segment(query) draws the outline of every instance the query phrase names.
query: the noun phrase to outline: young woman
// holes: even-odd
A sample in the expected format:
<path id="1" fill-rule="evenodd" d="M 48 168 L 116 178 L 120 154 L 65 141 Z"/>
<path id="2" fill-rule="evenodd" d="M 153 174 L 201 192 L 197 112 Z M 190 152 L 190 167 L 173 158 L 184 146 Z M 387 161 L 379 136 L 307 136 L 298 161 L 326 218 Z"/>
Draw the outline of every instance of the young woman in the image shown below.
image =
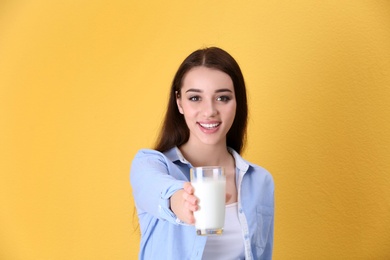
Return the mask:
<path id="1" fill-rule="evenodd" d="M 143 149 L 138 152 L 132 163 L 130 178 L 141 231 L 140 259 L 259 259 L 272 259 L 274 211 L 274 185 L 272 177 L 265 169 L 246 161 L 240 156 L 245 142 L 248 109 L 244 79 L 238 64 L 230 54 L 216 46 L 195 51 L 184 60 L 173 79 L 168 106 L 160 135 L 154 150 Z M 193 214 L 198 208 L 197 199 L 193 194 L 194 190 L 190 183 L 189 171 L 192 166 L 224 166 L 226 177 L 226 214 L 224 232 L 219 236 L 198 236 L 193 225 L 195 221 Z"/>

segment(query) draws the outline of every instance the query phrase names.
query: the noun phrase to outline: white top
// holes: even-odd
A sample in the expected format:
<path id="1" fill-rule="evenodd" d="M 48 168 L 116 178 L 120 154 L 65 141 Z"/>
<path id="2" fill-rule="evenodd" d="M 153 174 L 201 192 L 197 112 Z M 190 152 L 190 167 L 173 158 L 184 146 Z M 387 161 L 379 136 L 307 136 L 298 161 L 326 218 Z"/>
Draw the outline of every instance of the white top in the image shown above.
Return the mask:
<path id="1" fill-rule="evenodd" d="M 245 259 L 244 248 L 244 242 L 241 228 L 238 216 L 237 202 L 230 204 L 226 205 L 225 219 L 224 230 L 222 235 L 211 236 L 207 237 L 207 241 L 205 247 L 202 259 L 205 260 L 209 259 L 212 260 L 230 260 Z"/>

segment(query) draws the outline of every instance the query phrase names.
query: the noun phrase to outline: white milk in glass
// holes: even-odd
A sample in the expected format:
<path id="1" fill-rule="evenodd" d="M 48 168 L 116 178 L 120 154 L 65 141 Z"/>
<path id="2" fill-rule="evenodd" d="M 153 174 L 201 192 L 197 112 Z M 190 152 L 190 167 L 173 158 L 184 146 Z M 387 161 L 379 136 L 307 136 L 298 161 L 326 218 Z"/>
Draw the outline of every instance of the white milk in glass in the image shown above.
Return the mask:
<path id="1" fill-rule="evenodd" d="M 222 167 L 196 167 L 191 170 L 191 183 L 195 190 L 194 194 L 198 199 L 199 210 L 194 212 L 196 233 L 199 235 L 215 235 L 222 234 L 225 218 L 225 204 L 226 180 L 223 169 Z"/>

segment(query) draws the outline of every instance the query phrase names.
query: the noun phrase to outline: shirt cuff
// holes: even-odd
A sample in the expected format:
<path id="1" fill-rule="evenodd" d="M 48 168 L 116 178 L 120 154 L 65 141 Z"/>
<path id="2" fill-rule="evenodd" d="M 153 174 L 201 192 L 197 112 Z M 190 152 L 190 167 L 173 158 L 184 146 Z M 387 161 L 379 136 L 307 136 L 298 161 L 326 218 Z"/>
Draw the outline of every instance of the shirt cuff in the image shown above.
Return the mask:
<path id="1" fill-rule="evenodd" d="M 180 181 L 177 182 L 174 183 L 176 184 L 171 185 L 166 191 L 162 191 L 160 195 L 159 202 L 159 213 L 161 218 L 166 220 L 176 225 L 182 224 L 186 224 L 179 219 L 177 217 L 170 208 L 170 197 L 177 191 L 181 189 L 183 189 L 184 182 Z"/>

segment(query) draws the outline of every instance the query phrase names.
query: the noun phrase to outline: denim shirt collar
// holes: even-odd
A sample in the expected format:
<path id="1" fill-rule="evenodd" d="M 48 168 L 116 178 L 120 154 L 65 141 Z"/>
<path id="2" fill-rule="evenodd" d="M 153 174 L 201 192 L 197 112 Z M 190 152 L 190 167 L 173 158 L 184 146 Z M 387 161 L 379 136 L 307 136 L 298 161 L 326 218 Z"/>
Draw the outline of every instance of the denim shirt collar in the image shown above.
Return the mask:
<path id="1" fill-rule="evenodd" d="M 163 153 L 170 161 L 175 162 L 179 161 L 184 164 L 188 164 L 191 168 L 193 166 L 186 160 L 181 152 L 177 146 L 176 146 L 172 148 Z M 231 153 L 234 158 L 236 166 L 236 167 L 239 171 L 240 172 L 244 173 L 248 171 L 248 170 L 251 166 L 251 164 L 245 160 L 233 149 L 229 147 L 228 146 L 228 151 Z"/>
<path id="2" fill-rule="evenodd" d="M 181 152 L 177 146 L 174 147 L 164 152 L 164 154 L 168 159 L 174 163 L 178 161 L 182 162 L 182 163 L 191 165 L 184 157 Z"/>

